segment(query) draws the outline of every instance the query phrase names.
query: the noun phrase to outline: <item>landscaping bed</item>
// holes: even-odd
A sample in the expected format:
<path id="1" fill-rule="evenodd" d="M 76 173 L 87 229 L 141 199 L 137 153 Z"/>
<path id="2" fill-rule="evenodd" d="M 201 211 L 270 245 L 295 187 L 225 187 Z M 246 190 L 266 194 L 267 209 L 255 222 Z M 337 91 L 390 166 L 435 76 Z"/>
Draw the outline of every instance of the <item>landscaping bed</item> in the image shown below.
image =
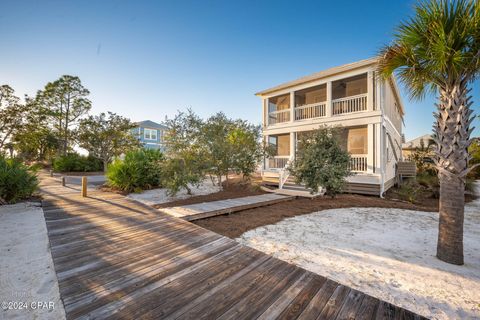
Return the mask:
<path id="1" fill-rule="evenodd" d="M 243 211 L 233 214 L 214 217 L 195 221 L 194 223 L 205 228 L 228 237 L 235 238 L 250 230 L 263 226 L 276 223 L 286 218 L 302 215 L 324 210 L 337 208 L 364 207 L 393 208 L 426 211 L 438 211 L 438 200 L 434 199 L 417 204 L 413 204 L 405 201 L 382 199 L 378 197 L 347 194 L 340 194 L 336 198 L 324 197 L 320 197 L 311 199 L 303 198 L 298 198 L 293 200 L 272 205 Z"/>

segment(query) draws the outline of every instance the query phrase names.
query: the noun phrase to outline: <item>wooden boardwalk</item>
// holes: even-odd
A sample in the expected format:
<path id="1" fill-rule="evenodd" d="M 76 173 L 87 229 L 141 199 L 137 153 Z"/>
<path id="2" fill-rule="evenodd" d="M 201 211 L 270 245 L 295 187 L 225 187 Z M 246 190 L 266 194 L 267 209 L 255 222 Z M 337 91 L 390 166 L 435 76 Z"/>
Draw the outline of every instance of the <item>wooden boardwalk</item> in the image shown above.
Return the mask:
<path id="1" fill-rule="evenodd" d="M 263 195 L 250 196 L 238 198 L 208 202 L 172 207 L 162 208 L 161 211 L 168 214 L 188 221 L 192 221 L 205 218 L 223 214 L 231 213 L 239 211 L 273 204 L 294 199 L 294 197 L 275 194 L 261 194 Z"/>
<path id="2" fill-rule="evenodd" d="M 230 239 L 115 194 L 97 192 L 84 199 L 68 188 L 58 187 L 58 181 L 43 176 L 41 186 L 44 199 L 43 204 L 55 269 L 59 282 L 60 293 L 68 319 L 421 319 L 417 315 L 255 250 L 241 245 Z"/>

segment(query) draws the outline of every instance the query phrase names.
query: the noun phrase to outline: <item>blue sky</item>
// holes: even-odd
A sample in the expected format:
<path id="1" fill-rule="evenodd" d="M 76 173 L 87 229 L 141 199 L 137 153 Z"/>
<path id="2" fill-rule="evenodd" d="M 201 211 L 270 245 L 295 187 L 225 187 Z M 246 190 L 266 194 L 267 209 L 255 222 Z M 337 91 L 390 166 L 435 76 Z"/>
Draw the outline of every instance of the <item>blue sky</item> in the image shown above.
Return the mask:
<path id="1" fill-rule="evenodd" d="M 139 1 L 2 1 L 0 5 L 0 84 L 10 84 L 20 96 L 27 94 L 32 95 L 46 84 L 64 74 L 77 75 L 91 92 L 94 113 L 112 111 L 135 120 L 149 119 L 159 121 L 189 107 L 204 118 L 220 110 L 231 117 L 242 118 L 258 124 L 261 120 L 261 104 L 254 92 L 330 67 L 371 57 L 390 39 L 395 26 L 412 12 L 412 1 Z M 406 108 L 406 139 L 430 132 L 433 121 L 433 96 L 421 102 L 410 102 L 404 92 L 403 97 Z M 475 112 L 479 113 L 480 87 L 478 81 L 474 84 Z M 479 128 L 474 134 L 480 136 Z"/>

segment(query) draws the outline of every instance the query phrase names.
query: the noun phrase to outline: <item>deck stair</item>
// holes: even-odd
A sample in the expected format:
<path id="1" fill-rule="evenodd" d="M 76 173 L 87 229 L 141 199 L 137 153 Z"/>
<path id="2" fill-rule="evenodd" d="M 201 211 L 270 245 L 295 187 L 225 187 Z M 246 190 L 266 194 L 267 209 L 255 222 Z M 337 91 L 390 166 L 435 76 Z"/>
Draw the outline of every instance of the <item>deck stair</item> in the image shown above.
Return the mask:
<path id="1" fill-rule="evenodd" d="M 271 187 L 264 187 L 262 188 L 264 191 L 283 195 L 295 196 L 298 197 L 313 198 L 324 195 L 323 189 L 321 192 L 312 194 L 308 188 L 303 185 L 297 184 L 293 176 L 289 176 L 284 183 L 280 189 L 279 184 L 279 176 L 272 175 L 270 176 L 267 175 L 262 177 L 264 185 Z"/>
<path id="2" fill-rule="evenodd" d="M 292 183 L 286 183 L 281 189 L 279 188 L 274 188 L 262 187 L 262 190 L 273 193 L 281 195 L 285 195 L 299 197 L 310 198 L 314 198 L 325 195 L 324 194 L 324 192 L 314 193 L 312 194 L 310 190 L 305 187 L 305 186 Z"/>

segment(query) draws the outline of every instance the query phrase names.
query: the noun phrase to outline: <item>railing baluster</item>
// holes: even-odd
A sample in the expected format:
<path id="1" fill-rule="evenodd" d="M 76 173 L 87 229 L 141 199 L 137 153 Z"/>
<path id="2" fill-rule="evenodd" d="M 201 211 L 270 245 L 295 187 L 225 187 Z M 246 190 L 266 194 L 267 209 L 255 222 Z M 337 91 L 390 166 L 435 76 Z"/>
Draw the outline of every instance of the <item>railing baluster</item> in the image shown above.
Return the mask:
<path id="1" fill-rule="evenodd" d="M 351 155 L 350 163 L 349 165 L 349 169 L 354 172 L 366 172 L 368 168 L 367 163 L 367 155 Z"/>

